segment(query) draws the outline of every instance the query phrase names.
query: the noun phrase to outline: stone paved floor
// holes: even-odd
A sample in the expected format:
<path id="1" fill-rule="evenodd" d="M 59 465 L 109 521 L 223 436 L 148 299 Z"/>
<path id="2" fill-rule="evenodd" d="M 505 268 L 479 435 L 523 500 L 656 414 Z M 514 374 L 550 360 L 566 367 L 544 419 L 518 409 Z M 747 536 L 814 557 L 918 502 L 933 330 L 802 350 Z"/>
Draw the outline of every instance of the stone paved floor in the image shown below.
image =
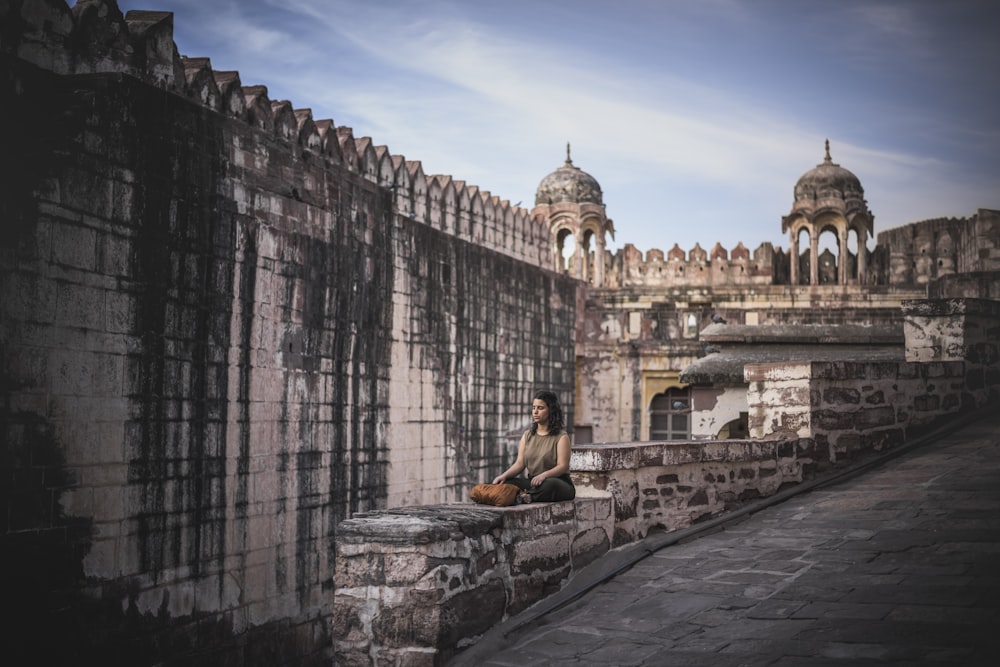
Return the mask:
<path id="1" fill-rule="evenodd" d="M 1000 665 L 1000 414 L 972 423 L 875 468 L 828 487 L 802 494 L 708 535 L 661 549 L 579 599 L 503 636 L 496 632 L 452 662 L 487 667 L 538 665 L 806 666 L 833 665 Z"/>

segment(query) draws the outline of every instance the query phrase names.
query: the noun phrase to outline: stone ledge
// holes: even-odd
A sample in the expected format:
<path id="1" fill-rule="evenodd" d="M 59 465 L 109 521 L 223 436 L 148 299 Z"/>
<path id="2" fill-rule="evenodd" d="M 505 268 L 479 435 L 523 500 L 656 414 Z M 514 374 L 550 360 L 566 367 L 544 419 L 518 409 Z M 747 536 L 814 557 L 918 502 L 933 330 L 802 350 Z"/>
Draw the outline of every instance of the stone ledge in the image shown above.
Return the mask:
<path id="1" fill-rule="evenodd" d="M 501 508 L 487 508 L 477 505 L 470 506 L 456 505 L 430 505 L 360 513 L 340 523 L 337 529 L 337 539 L 347 544 L 365 544 L 373 540 L 393 544 L 424 544 L 449 539 L 462 539 L 466 537 L 478 537 L 501 526 L 502 518 L 494 511 Z"/>
<path id="2" fill-rule="evenodd" d="M 904 300 L 901 305 L 904 316 L 937 317 L 959 315 L 974 315 L 1000 319 L 1000 302 L 985 299 L 973 298 L 951 298 L 947 299 L 934 299 Z"/>
<path id="3" fill-rule="evenodd" d="M 797 444 L 787 440 L 735 440 L 588 444 L 574 446 L 571 461 L 571 469 L 575 472 L 605 472 L 635 469 L 653 466 L 670 466 L 709 462 L 747 462 L 765 459 L 786 457 L 795 453 L 795 447 L 802 447 L 806 440 Z"/>
<path id="4" fill-rule="evenodd" d="M 558 590 L 575 573 L 610 550 L 615 529 L 612 494 L 586 487 L 573 501 L 496 507 L 465 503 L 411 507 L 362 513 L 342 522 L 337 529 L 333 635 L 337 661 L 345 663 L 391 662 L 411 651 L 433 654 L 432 663 L 439 664 L 496 624 Z"/>

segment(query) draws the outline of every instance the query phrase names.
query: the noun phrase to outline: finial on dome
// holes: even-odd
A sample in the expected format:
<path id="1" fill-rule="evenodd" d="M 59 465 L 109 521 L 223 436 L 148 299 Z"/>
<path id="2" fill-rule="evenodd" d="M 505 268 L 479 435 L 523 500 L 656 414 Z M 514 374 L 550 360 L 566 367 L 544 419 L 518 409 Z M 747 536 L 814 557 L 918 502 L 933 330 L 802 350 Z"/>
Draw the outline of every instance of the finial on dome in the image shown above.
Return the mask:
<path id="1" fill-rule="evenodd" d="M 830 153 L 830 143 L 828 137 L 825 142 L 825 157 L 824 162 L 831 163 L 832 159 Z"/>
<path id="2" fill-rule="evenodd" d="M 568 166 L 572 166 L 571 154 L 570 147 L 570 142 L 567 142 L 566 149 L 566 160 L 565 164 Z"/>

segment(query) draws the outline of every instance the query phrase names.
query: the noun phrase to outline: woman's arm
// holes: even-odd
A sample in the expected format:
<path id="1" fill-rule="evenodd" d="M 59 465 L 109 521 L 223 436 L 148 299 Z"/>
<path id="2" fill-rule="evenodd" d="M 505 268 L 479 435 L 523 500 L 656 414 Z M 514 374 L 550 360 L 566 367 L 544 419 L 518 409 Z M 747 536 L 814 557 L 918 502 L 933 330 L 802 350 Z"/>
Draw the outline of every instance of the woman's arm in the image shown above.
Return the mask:
<path id="1" fill-rule="evenodd" d="M 498 476 L 493 481 L 494 485 L 502 483 L 507 479 L 515 476 L 521 472 L 525 467 L 524 460 L 524 452 L 527 434 L 523 434 L 518 447 L 518 453 L 515 461 L 505 472 Z"/>
<path id="2" fill-rule="evenodd" d="M 547 477 L 559 477 L 569 472 L 569 467 L 571 455 L 571 447 L 568 435 L 563 433 L 557 442 L 557 461 L 556 465 L 548 470 L 538 474 L 531 479 L 531 486 L 539 486 Z"/>

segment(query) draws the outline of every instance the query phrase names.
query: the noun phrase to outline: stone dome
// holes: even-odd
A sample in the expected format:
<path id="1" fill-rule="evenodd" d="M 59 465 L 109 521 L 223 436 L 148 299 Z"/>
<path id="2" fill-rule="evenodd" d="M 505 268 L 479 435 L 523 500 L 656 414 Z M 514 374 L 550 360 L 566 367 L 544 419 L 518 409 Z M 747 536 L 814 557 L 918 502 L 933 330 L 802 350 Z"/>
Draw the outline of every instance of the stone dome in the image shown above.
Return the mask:
<path id="1" fill-rule="evenodd" d="M 829 140 L 826 140 L 826 152 L 824 162 L 802 175 L 796 184 L 794 190 L 795 201 L 799 202 L 804 200 L 811 201 L 834 198 L 846 200 L 863 200 L 864 192 L 858 177 L 848 170 L 833 162 L 830 155 Z"/>
<path id="2" fill-rule="evenodd" d="M 536 192 L 535 205 L 566 203 L 590 203 L 603 205 L 601 187 L 594 177 L 573 165 L 570 156 L 570 147 L 567 143 L 567 155 L 565 164 L 543 178 L 539 184 Z"/>

